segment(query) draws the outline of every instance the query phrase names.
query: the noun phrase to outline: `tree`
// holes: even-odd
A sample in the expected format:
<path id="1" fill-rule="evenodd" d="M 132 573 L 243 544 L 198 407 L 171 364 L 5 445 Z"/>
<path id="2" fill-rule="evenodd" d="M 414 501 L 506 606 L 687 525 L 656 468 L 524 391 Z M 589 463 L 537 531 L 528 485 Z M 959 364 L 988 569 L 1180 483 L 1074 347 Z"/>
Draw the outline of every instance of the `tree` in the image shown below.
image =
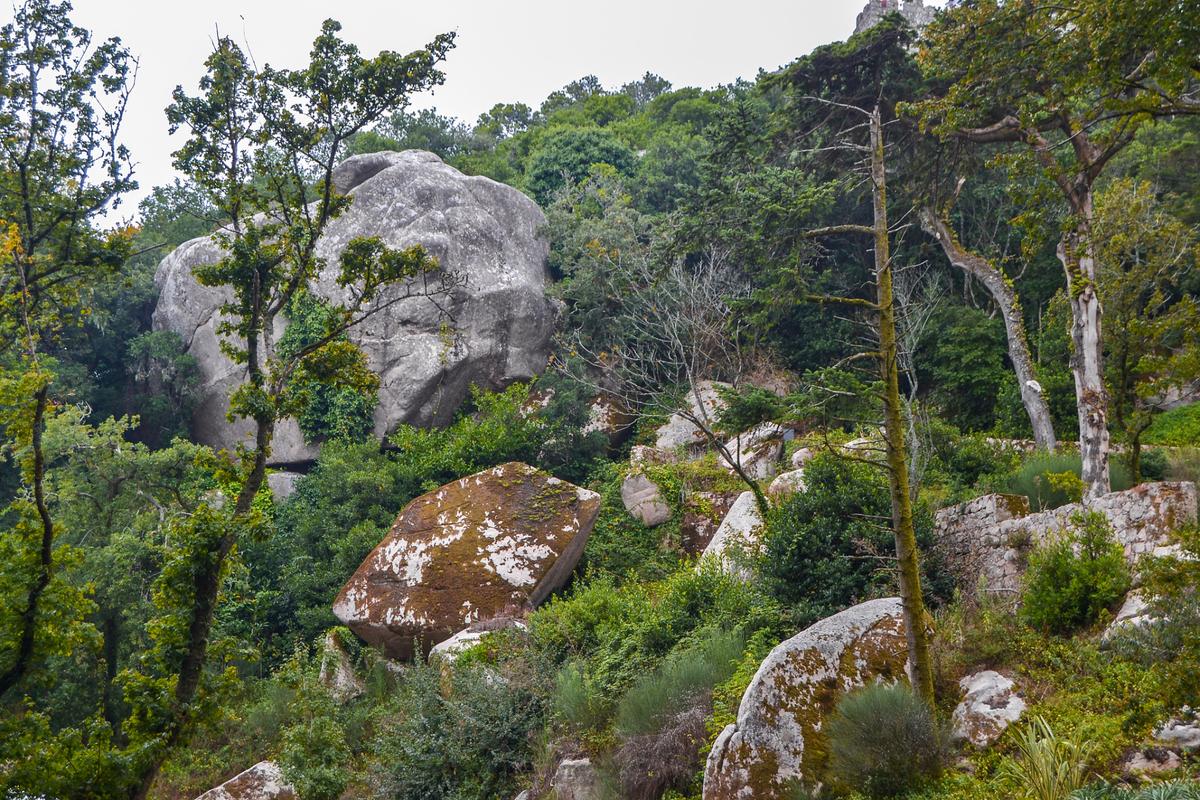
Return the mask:
<path id="1" fill-rule="evenodd" d="M 633 152 L 613 134 L 600 128 L 564 128 L 548 134 L 527 163 L 526 187 L 541 204 L 548 204 L 558 188 L 576 183 L 587 176 L 594 164 L 608 164 L 624 175 L 632 174 L 636 161 Z"/>
<path id="2" fill-rule="evenodd" d="M 31 556 L 27 569 L 5 574 L 0 650 L 0 697 L 17 687 L 44 648 L 58 646 L 39 631 L 56 575 L 56 540 L 59 530 L 51 515 L 46 485 L 45 428 L 56 412 L 53 395 L 54 365 L 46 355 L 49 343 L 77 317 L 69 309 L 83 309 L 87 283 L 118 267 L 129 250 L 127 232 L 101 233 L 95 223 L 126 192 L 135 187 L 128 152 L 118 139 L 136 65 L 116 38 L 95 44 L 90 34 L 69 21 L 69 3 L 29 0 L 16 8 L 13 21 L 0 29 L 0 218 L 5 225 L 0 280 L 0 345 L 3 424 L 9 447 L 17 456 L 25 491 L 12 507 L 18 520 L 14 540 L 27 544 L 31 551 L 8 555 L 16 560 Z"/>
<path id="3" fill-rule="evenodd" d="M 1103 271 L 1094 234 L 1095 185 L 1112 159 L 1131 142 L 1147 119 L 1200 112 L 1200 85 L 1195 54 L 1200 43 L 1196 18 L 1173 0 L 1070 0 L 1064 3 L 1041 0 L 969 0 L 951 7 L 926 29 L 920 59 L 928 78 L 946 90 L 913 106 L 918 118 L 944 137 L 954 137 L 979 145 L 1007 144 L 1014 148 L 1006 153 L 1010 169 L 1038 174 L 1045 180 L 1044 191 L 1035 192 L 1025 215 L 1054 215 L 1049 198 L 1056 194 L 1066 213 L 1058 245 L 1072 311 L 1072 370 L 1075 383 L 1086 499 L 1109 491 L 1108 399 L 1103 378 L 1101 280 Z"/>
<path id="4" fill-rule="evenodd" d="M 1037 377 L 1034 360 L 1030 351 L 1023 312 L 1014 284 L 998 265 L 982 254 L 968 249 L 960 241 L 943 213 L 930 206 L 924 206 L 918 212 L 922 228 L 937 240 L 949 262 L 955 267 L 974 278 L 986 288 L 1005 325 L 1009 358 L 1017 378 L 1021 399 L 1029 418 L 1035 441 L 1039 447 L 1052 452 L 1057 447 L 1052 418 Z"/>
<path id="5" fill-rule="evenodd" d="M 367 59 L 337 36 L 341 25 L 328 19 L 314 42 L 308 66 L 295 70 L 255 67 L 231 38 L 218 39 L 196 97 L 178 87 L 167 113 L 172 133 L 185 128 L 190 137 L 175 154 L 175 167 L 207 192 L 216 211 L 227 223 L 214 235 L 225 256 L 195 271 L 201 285 L 226 288 L 231 298 L 220 310 L 223 352 L 246 369 L 246 380 L 230 397 L 230 416 L 251 419 L 255 428 L 254 445 L 239 452 L 240 463 L 229 465 L 233 498 L 211 504 L 190 523 L 191 550 L 165 566 L 159 584 L 163 605 L 159 650 L 150 657 L 170 680 L 137 679 L 129 688 L 141 708 L 135 728 L 148 742 L 138 765 L 135 796 L 146 797 L 165 753 L 186 739 L 197 710 L 218 596 L 229 557 L 239 537 L 266 525 L 254 502 L 263 484 L 276 422 L 302 413 L 312 394 L 294 389 L 312 379 L 331 386 L 372 387 L 379 380 L 366 368 L 364 355 L 342 335 L 364 319 L 409 297 L 436 298 L 453 288 L 456 280 L 418 245 L 397 252 L 375 238 L 352 239 L 337 259 L 337 281 L 348 297 L 324 316 L 324 333 L 285 353 L 274 344 L 276 321 L 327 266 L 316 250 L 321 233 L 351 202 L 334 185 L 333 175 L 349 138 L 405 103 L 409 94 L 442 82 L 437 66 L 453 45 L 453 34 L 440 35 L 425 48 L 404 56 L 388 51 Z"/>
<path id="6" fill-rule="evenodd" d="M 1098 195 L 1095 212 L 1095 235 L 1101 267 L 1101 296 L 1108 320 L 1105 330 L 1106 376 L 1113 413 L 1113 421 L 1128 450 L 1131 477 L 1135 484 L 1141 481 L 1141 438 L 1157 414 L 1164 410 L 1174 392 L 1190 390 L 1200 376 L 1200 305 L 1182 289 L 1200 264 L 1200 251 L 1194 231 L 1164 212 L 1149 185 L 1121 178 Z"/>

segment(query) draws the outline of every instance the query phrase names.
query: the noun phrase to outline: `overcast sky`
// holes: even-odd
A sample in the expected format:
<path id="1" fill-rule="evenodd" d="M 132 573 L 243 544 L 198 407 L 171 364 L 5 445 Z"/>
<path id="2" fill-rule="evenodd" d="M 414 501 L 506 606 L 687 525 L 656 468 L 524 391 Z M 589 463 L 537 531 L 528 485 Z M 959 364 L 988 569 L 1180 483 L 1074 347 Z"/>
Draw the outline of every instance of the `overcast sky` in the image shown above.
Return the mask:
<path id="1" fill-rule="evenodd" d="M 496 102 L 524 102 L 536 108 L 549 92 L 583 75 L 594 74 L 611 89 L 651 71 L 679 86 L 713 86 L 783 65 L 820 44 L 848 37 L 865 0 L 740 0 L 736 2 L 631 0 L 432 0 L 426 2 L 358 0 L 74 0 L 76 22 L 102 36 L 119 35 L 140 60 L 139 78 L 128 109 L 125 140 L 134 154 L 141 191 L 117 214 L 127 218 L 148 188 L 172 179 L 171 152 L 180 146 L 183 133 L 169 137 L 163 112 L 177 83 L 193 92 L 217 29 L 249 44 L 257 61 L 279 67 L 300 66 L 324 18 L 333 17 L 343 23 L 343 36 L 371 56 L 383 48 L 407 53 L 422 46 L 440 31 L 457 30 L 457 44 L 445 64 L 446 84 L 414 100 L 414 107 L 435 106 L 439 111 L 470 122 Z"/>

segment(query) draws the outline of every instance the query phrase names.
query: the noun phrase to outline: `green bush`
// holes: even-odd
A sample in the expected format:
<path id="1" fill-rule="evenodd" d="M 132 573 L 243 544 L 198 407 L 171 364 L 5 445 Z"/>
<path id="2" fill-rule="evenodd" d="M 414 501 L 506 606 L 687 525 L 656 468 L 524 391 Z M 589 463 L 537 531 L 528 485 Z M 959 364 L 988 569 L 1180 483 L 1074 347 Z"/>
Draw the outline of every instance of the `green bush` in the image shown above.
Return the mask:
<path id="1" fill-rule="evenodd" d="M 1138 789 L 1131 789 L 1104 783 L 1092 785 L 1076 791 L 1070 795 L 1070 800 L 1200 800 L 1200 783 L 1189 781 L 1171 781 L 1156 784 Z"/>
<path id="2" fill-rule="evenodd" d="M 1020 754 L 1020 760 L 1005 762 L 1003 774 L 1016 789 L 1019 795 L 1027 800 L 1067 800 L 1075 790 L 1082 788 L 1087 777 L 1086 764 L 1091 747 L 1077 731 L 1072 737 L 1057 736 L 1044 718 L 1036 717 L 1018 734 L 1017 743 Z"/>
<path id="3" fill-rule="evenodd" d="M 1077 453 L 1039 451 L 1031 455 L 1013 472 L 1006 476 L 987 482 L 987 487 L 1000 492 L 1023 495 L 1029 498 L 1031 509 L 1035 511 L 1053 509 L 1078 501 L 1075 491 L 1079 483 L 1062 479 L 1067 473 L 1073 474 L 1077 480 L 1081 474 L 1081 459 Z M 1119 459 L 1111 459 L 1110 465 L 1112 491 L 1119 491 L 1130 488 L 1131 482 L 1128 471 Z"/>
<path id="4" fill-rule="evenodd" d="M 499 674 L 490 665 L 474 664 L 443 674 L 438 666 L 417 665 L 407 669 L 389 717 L 376 737 L 371 758 L 372 783 L 379 796 L 431 800 L 458 800 L 468 798 L 508 800 L 516 793 L 516 777 L 532 767 L 532 734 L 544 724 L 544 704 L 535 688 L 511 674 Z"/>
<path id="5" fill-rule="evenodd" d="M 1167 454 L 1168 465 L 1165 471 L 1164 477 L 1170 480 L 1200 482 L 1200 447 L 1178 448 Z"/>
<path id="6" fill-rule="evenodd" d="M 806 492 L 797 493 L 774 510 L 768 522 L 764 555 L 760 570 L 770 591 L 793 610 L 797 625 L 804 626 L 867 599 L 894 591 L 894 575 L 886 559 L 894 553 L 894 539 L 887 522 L 891 516 L 890 494 L 883 472 L 870 465 L 821 453 L 805 467 Z M 927 561 L 923 584 L 934 600 L 950 591 L 945 577 Z M 916 516 L 918 546 L 927 554 L 932 535 L 932 515 L 922 506 Z"/>
<path id="7" fill-rule="evenodd" d="M 934 716 L 930 708 L 908 686 L 876 684 L 849 693 L 840 700 L 828 726 L 829 746 L 829 771 L 835 782 L 872 798 L 894 797 L 909 792 L 940 773 L 949 752 L 949 732 Z"/>
<path id="8" fill-rule="evenodd" d="M 1030 557 L 1023 593 L 1020 615 L 1027 624 L 1040 630 L 1066 634 L 1095 623 L 1103 612 L 1112 608 L 1123 598 L 1130 585 L 1130 574 L 1121 545 L 1115 541 L 1107 518 L 1100 512 L 1090 511 L 1071 515 L 1072 530 L 1035 551 Z"/>
<path id="9" fill-rule="evenodd" d="M 1200 446 L 1200 403 L 1192 403 L 1157 415 L 1142 438 L 1144 443 L 1174 446 Z"/>

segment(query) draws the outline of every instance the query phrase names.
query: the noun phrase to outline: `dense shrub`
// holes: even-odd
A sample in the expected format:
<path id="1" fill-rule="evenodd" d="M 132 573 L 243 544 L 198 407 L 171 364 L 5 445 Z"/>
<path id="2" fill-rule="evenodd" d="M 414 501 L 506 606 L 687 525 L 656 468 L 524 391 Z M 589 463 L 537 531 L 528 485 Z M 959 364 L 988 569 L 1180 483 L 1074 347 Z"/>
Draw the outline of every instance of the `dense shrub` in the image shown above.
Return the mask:
<path id="1" fill-rule="evenodd" d="M 836 782 L 873 798 L 893 797 L 910 791 L 939 774 L 949 752 L 949 737 L 946 729 L 934 716 L 930 708 L 908 686 L 875 684 L 850 693 L 841 699 L 829 723 L 829 771 Z"/>
<path id="2" fill-rule="evenodd" d="M 1200 446 L 1200 403 L 1192 403 L 1163 413 L 1155 417 L 1150 427 L 1142 437 L 1145 443 L 1174 446 Z"/>
<path id="3" fill-rule="evenodd" d="M 882 471 L 870 465 L 822 454 L 805 466 L 806 491 L 793 496 L 776 509 L 768 523 L 765 554 L 760 568 L 770 592 L 792 608 L 798 625 L 807 625 L 864 600 L 893 591 L 895 579 L 889 558 L 894 552 L 894 539 L 890 527 L 891 509 L 889 489 Z M 927 553 L 932 533 L 932 515 L 922 506 L 916 516 L 918 546 Z M 936 596 L 949 589 L 939 570 L 930 570 L 926 561 L 925 588 Z"/>
<path id="4" fill-rule="evenodd" d="M 613 719 L 622 696 L 646 676 L 653 674 L 670 654 L 688 651 L 715 629 L 738 629 L 747 636 L 758 630 L 780 627 L 779 607 L 755 588 L 710 567 L 698 571 L 687 565 L 660 582 L 618 586 L 611 578 L 599 576 L 576 588 L 570 595 L 551 601 L 529 617 L 534 658 L 554 670 L 559 670 L 555 704 L 561 717 L 579 727 L 602 729 Z"/>
<path id="5" fill-rule="evenodd" d="M 567 182 L 574 183 L 586 177 L 594 164 L 609 164 L 622 174 L 631 174 L 636 165 L 636 158 L 632 150 L 609 131 L 599 128 L 563 129 L 549 133 L 532 155 L 527 166 L 526 187 L 543 206 L 550 201 L 555 191 Z"/>
<path id="6" fill-rule="evenodd" d="M 1040 451 L 1031 455 L 1013 472 L 989 483 L 989 488 L 995 491 L 1023 495 L 1029 498 L 1031 509 L 1035 511 L 1057 508 L 1079 500 L 1078 494 L 1082 491 L 1081 474 L 1081 460 L 1078 453 L 1059 452 L 1053 453 Z M 1131 482 L 1128 471 L 1118 458 L 1110 461 L 1111 484 L 1113 492 L 1130 488 Z"/>
<path id="7" fill-rule="evenodd" d="M 500 676 L 486 664 L 468 664 L 444 674 L 438 666 L 417 665 L 406 671 L 393 712 L 374 741 L 370 781 L 377 796 L 439 800 L 466 798 L 509 800 L 516 792 L 515 777 L 531 767 L 532 753 L 531 734 L 542 726 L 545 712 L 538 691 L 510 674 Z"/>
<path id="8" fill-rule="evenodd" d="M 1121 545 L 1115 541 L 1108 519 L 1100 512 L 1088 511 L 1071 516 L 1072 529 L 1034 552 L 1030 557 L 1020 613 L 1023 620 L 1037 629 L 1066 634 L 1095 623 L 1103 612 L 1112 608 L 1123 598 L 1130 585 L 1130 574 Z"/>
<path id="9" fill-rule="evenodd" d="M 686 790 L 698 774 L 701 747 L 706 742 L 706 726 L 710 693 L 714 686 L 729 678 L 742 656 L 745 642 L 740 632 L 714 629 L 702 633 L 695 644 L 671 656 L 655 671 L 639 679 L 623 697 L 617 708 L 615 726 L 620 742 L 615 758 L 622 796 L 631 800 L 655 800 L 668 789 Z"/>

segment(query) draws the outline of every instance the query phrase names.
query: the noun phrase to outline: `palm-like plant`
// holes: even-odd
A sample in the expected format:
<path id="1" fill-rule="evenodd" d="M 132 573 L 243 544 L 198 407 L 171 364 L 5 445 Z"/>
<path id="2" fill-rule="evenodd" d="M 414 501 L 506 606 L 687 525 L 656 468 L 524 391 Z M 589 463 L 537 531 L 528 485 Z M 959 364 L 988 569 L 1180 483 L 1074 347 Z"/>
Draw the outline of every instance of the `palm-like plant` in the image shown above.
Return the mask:
<path id="1" fill-rule="evenodd" d="M 1078 732 L 1069 737 L 1057 736 L 1043 717 L 1035 717 L 1016 738 L 1021 759 L 1005 763 L 1003 774 L 1019 787 L 1020 796 L 1030 800 L 1067 800 L 1072 793 L 1084 786 L 1087 776 L 1086 761 L 1092 749 L 1091 743 L 1085 742 Z"/>

